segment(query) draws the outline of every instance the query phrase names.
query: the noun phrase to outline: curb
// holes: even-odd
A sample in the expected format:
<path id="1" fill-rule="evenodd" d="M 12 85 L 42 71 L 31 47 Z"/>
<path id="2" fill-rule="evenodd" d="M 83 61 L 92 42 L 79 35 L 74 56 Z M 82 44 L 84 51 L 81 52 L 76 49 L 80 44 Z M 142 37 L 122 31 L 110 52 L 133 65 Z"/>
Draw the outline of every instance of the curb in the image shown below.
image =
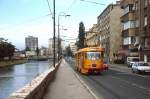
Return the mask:
<path id="1" fill-rule="evenodd" d="M 99 98 L 98 97 L 88 86 L 79 76 L 73 69 L 73 68 L 70 67 L 76 77 L 81 83 L 90 93 L 94 98 L 95 99 L 101 99 Z M 69 63 L 69 65 L 70 65 L 70 64 Z"/>

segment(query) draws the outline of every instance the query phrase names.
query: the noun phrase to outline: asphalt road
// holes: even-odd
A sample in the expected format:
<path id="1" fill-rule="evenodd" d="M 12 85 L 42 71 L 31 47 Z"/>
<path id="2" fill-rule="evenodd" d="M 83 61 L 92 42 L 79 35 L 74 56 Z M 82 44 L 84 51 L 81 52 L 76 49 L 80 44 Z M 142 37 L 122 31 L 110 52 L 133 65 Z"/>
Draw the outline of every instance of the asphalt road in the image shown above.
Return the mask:
<path id="1" fill-rule="evenodd" d="M 83 75 L 77 72 L 78 74 L 84 81 L 89 87 L 96 95 L 100 99 L 150 99 L 150 76 L 149 74 L 145 75 L 134 74 L 131 72 L 131 68 L 119 66 L 117 65 L 112 65 L 108 71 L 104 71 L 102 74 L 98 75 Z M 72 60 L 67 60 L 69 64 L 71 64 L 72 67 L 75 71 L 74 66 L 74 61 Z"/>

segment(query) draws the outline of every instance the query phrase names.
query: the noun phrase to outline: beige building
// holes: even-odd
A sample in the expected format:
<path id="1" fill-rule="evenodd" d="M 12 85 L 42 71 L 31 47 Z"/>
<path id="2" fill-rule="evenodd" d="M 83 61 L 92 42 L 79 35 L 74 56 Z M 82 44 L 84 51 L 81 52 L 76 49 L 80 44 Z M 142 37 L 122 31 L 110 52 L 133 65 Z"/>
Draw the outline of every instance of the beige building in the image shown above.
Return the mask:
<path id="1" fill-rule="evenodd" d="M 115 55 L 117 52 L 117 51 L 121 45 L 122 40 L 121 31 L 121 26 L 120 17 L 122 16 L 123 12 L 123 11 L 120 7 L 120 2 L 118 1 L 117 0 L 116 4 L 112 4 L 108 5 L 106 9 L 98 16 L 97 21 L 97 33 L 98 31 L 97 36 L 99 37 L 100 45 L 105 48 L 105 55 L 106 61 L 113 61 L 115 59 Z"/>
<path id="2" fill-rule="evenodd" d="M 69 43 L 72 53 L 73 51 L 73 56 L 77 50 L 77 47 L 75 43 L 77 42 L 70 42 L 70 45 Z"/>
<path id="3" fill-rule="evenodd" d="M 53 41 L 54 43 L 53 38 L 50 38 L 49 41 L 49 55 L 52 56 L 53 56 L 54 46 Z M 58 49 L 58 39 L 56 37 L 55 42 L 55 53 L 57 54 L 55 54 L 57 57 Z"/>
<path id="4" fill-rule="evenodd" d="M 99 37 L 97 35 L 97 24 L 94 24 L 92 28 L 88 29 L 90 30 L 86 32 L 85 35 L 85 45 L 88 46 L 95 46 L 99 44 L 99 38 L 98 40 Z"/>

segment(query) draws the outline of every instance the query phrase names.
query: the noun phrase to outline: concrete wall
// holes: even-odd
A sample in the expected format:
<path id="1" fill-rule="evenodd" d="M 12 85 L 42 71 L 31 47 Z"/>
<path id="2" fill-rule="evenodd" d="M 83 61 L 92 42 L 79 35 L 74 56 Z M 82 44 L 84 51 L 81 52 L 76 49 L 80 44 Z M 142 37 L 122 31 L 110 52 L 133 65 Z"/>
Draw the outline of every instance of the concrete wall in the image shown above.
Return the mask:
<path id="1" fill-rule="evenodd" d="M 120 7 L 120 5 L 116 5 L 116 7 L 115 5 L 113 9 L 110 13 L 110 50 L 109 57 L 111 61 L 114 61 L 115 57 L 114 59 L 113 53 L 117 53 L 118 50 L 122 44 L 121 28 L 121 26 L 120 18 L 123 14 L 123 11 Z"/>
<path id="2" fill-rule="evenodd" d="M 60 62 L 56 65 L 56 68 L 53 67 L 43 73 L 37 77 L 29 83 L 22 88 L 11 94 L 8 98 L 9 99 L 42 99 L 46 91 L 46 90 L 48 87 L 50 83 L 54 77 L 57 70 L 59 66 Z"/>

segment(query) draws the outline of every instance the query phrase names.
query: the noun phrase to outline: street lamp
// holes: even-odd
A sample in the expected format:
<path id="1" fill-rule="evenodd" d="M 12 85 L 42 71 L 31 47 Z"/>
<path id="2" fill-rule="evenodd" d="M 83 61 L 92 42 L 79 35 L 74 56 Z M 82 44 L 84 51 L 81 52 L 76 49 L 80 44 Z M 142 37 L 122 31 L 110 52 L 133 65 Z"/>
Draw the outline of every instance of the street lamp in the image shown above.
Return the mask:
<path id="1" fill-rule="evenodd" d="M 59 53 L 60 55 L 60 42 L 61 44 L 60 39 L 60 29 L 59 27 L 60 23 L 60 19 L 59 21 L 60 17 L 61 16 L 68 17 L 72 15 L 66 14 L 64 12 L 60 12 L 58 16 L 58 61 L 60 57 Z M 66 30 L 68 29 L 63 29 Z"/>

